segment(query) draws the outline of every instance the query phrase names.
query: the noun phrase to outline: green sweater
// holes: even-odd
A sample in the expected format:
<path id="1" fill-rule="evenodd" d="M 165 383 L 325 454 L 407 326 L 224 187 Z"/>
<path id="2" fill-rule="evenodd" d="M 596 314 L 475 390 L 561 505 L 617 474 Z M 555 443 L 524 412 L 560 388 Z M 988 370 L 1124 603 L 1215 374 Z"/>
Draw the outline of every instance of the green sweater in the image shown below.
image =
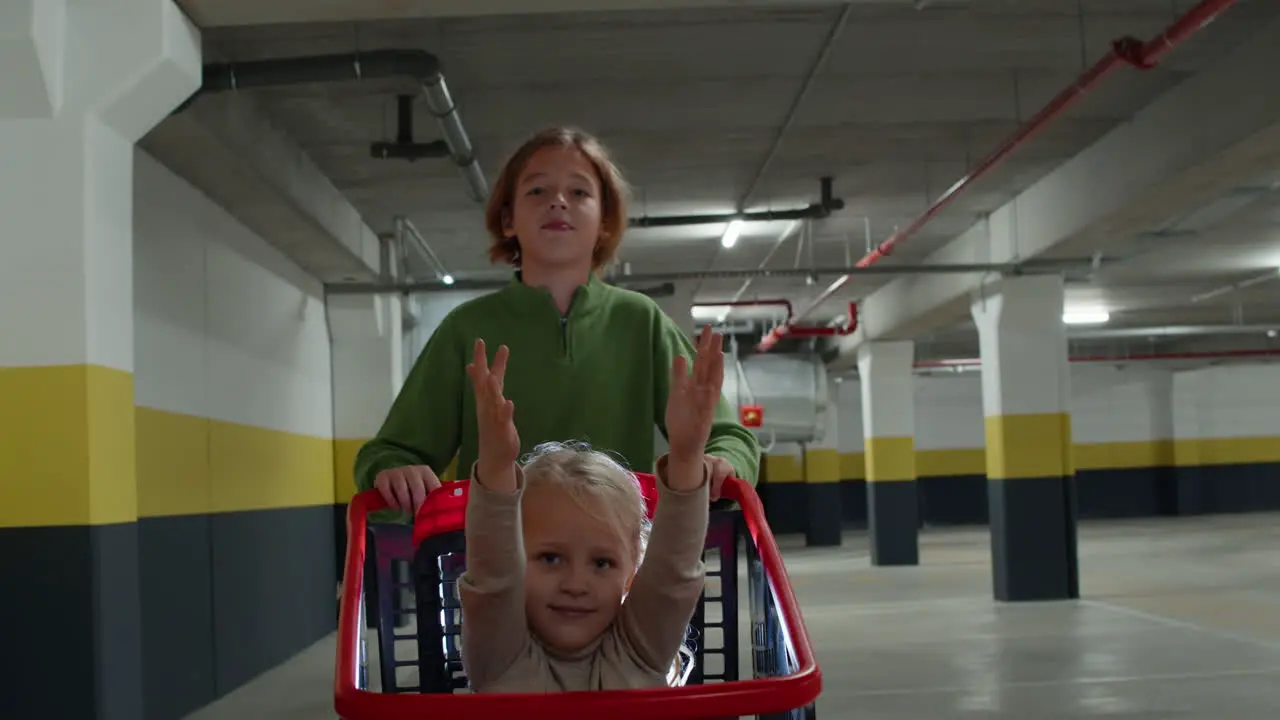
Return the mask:
<path id="1" fill-rule="evenodd" d="M 475 338 L 484 338 L 490 363 L 500 344 L 511 349 L 503 392 L 512 401 L 523 454 L 545 441 L 585 441 L 597 449 L 608 451 L 635 472 L 653 472 L 655 460 L 654 425 L 666 436 L 664 417 L 672 361 L 677 353 L 692 359 L 695 350 L 691 340 L 649 297 L 606 284 L 593 275 L 589 283 L 576 289 L 567 317 L 560 314 L 547 290 L 525 286 L 517 275 L 505 289 L 458 306 L 443 319 L 415 363 L 378 434 L 361 448 L 355 462 L 355 482 L 362 491 L 371 488 L 378 471 L 408 465 L 428 465 L 439 475 L 457 455 L 458 477 L 467 478 L 478 451 L 474 395 L 464 368 L 471 360 Z M 734 409 L 722 397 L 707 447 L 707 453 L 728 460 L 739 478 L 756 483 L 760 449 L 753 434 L 738 422 Z"/>

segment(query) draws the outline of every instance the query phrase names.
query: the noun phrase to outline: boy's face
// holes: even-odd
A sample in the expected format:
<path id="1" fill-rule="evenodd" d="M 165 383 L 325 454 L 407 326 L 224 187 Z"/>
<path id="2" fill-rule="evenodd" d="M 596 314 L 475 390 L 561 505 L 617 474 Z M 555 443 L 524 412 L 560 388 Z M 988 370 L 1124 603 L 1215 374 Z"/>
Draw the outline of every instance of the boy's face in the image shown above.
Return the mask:
<path id="1" fill-rule="evenodd" d="M 636 570 L 635 553 L 619 532 L 607 524 L 603 506 L 585 508 L 563 490 L 553 486 L 535 485 L 526 489 L 522 504 L 522 521 L 527 562 L 526 579 L 526 611 L 531 628 L 548 647 L 562 653 L 573 653 L 586 647 L 603 634 L 616 617 L 628 585 Z"/>
<path id="2" fill-rule="evenodd" d="M 601 232 L 601 187 L 595 168 L 581 152 L 571 147 L 545 147 L 530 156 L 517 182 L 511 204 L 511 216 L 507 221 L 506 236 L 519 238 L 522 265 L 533 264 L 544 268 L 589 266 Z"/>

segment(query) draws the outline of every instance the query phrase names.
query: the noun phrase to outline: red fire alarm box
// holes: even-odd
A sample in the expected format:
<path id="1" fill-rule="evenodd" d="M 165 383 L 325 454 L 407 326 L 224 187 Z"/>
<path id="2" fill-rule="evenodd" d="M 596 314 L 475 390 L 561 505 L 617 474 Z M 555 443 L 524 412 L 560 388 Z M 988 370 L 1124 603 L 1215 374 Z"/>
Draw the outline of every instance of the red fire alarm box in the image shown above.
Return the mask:
<path id="1" fill-rule="evenodd" d="M 741 422 L 745 427 L 754 428 L 758 428 L 762 426 L 763 420 L 763 407 L 760 405 L 744 405 L 740 407 L 740 414 Z"/>

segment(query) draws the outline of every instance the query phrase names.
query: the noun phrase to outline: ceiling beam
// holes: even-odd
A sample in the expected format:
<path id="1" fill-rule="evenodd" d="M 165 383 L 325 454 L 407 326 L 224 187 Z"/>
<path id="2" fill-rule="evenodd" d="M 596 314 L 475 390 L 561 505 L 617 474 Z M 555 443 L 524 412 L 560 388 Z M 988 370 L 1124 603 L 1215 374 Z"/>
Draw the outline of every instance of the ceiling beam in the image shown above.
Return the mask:
<path id="1" fill-rule="evenodd" d="M 831 0 L 609 0 L 605 2 L 598 0 L 413 0 L 401 2 L 382 0 L 328 0 L 319 3 L 311 0 L 176 0 L 182 8 L 200 28 L 306 22 L 342 22 L 408 20 L 431 18 L 594 12 L 762 7 L 807 8 L 823 5 L 837 6 L 846 4 L 875 7 L 916 7 L 919 0 L 854 0 L 848 3 Z"/>
<path id="2" fill-rule="evenodd" d="M 372 281 L 382 275 L 379 238 L 337 187 L 285 131 L 272 121 L 248 92 L 216 97 L 202 97 L 181 113 L 169 116 L 139 143 L 141 148 L 217 202 L 241 222 L 321 281 Z"/>
<path id="3" fill-rule="evenodd" d="M 1272 169 L 1280 152 L 1280 95 L 1266 92 L 1267 80 L 1280 65 L 1280 20 L 1273 20 L 1206 70 L 1180 84 L 1070 160 L 924 260 L 931 265 L 978 261 L 998 263 L 1066 253 L 1089 255 L 1162 225 L 1180 214 Z M 903 278 L 891 282 L 862 301 L 860 331 L 842 341 L 835 368 L 855 363 L 857 347 L 866 341 L 914 337 L 967 315 L 971 298 L 994 279 L 977 273 L 938 277 Z"/>

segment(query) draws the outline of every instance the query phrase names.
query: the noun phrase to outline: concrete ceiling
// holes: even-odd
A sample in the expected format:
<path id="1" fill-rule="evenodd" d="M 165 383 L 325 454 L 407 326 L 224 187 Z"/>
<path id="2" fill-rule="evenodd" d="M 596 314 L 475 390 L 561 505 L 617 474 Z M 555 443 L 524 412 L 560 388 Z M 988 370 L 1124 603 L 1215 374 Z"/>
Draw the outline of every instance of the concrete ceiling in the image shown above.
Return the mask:
<path id="1" fill-rule="evenodd" d="M 387 49 L 425 49 L 436 55 L 489 180 L 507 155 L 530 132 L 549 124 L 574 124 L 595 133 L 611 148 L 635 189 L 632 216 L 796 208 L 818 201 L 819 177 L 830 176 L 845 209 L 799 230 L 784 222 L 748 227 L 732 251 L 719 247 L 723 224 L 632 230 L 620 255 L 632 273 L 758 268 L 845 266 L 914 218 L 1123 35 L 1149 39 L 1195 3 L 1184 0 L 869 0 L 854 3 L 708 0 L 620 0 L 602 12 L 585 0 L 396 2 L 265 0 L 179 0 L 203 30 L 208 61 L 236 61 Z M 394 137 L 396 94 L 417 94 L 415 139 L 440 138 L 415 83 L 407 79 L 310 84 L 208 96 L 160 126 L 143 145 L 238 214 L 258 215 L 257 229 L 327 281 L 358 277 L 369 247 L 351 240 L 344 255 L 314 236 L 337 221 L 286 230 L 276 212 L 263 209 L 268 171 L 251 147 L 204 143 L 192 128 L 219 122 L 248 106 L 342 197 L 372 232 L 388 232 L 398 214 L 410 218 L 454 277 L 502 275 L 486 261 L 482 217 L 451 161 L 375 160 L 369 144 Z M 1071 274 L 1069 302 L 1105 304 L 1119 323 L 1280 322 L 1280 281 L 1196 298 L 1280 267 L 1280 174 L 1254 175 L 1235 178 L 1230 192 L 1195 218 L 1198 207 L 1170 207 L 1168 222 L 1108 243 L 1101 269 Z M 1273 0 L 1243 0 L 1151 70 L 1120 69 L 963 194 L 885 262 L 910 267 L 1186 79 L 1210 66 L 1280 13 Z M 743 298 L 785 296 L 802 306 L 831 280 L 791 277 L 755 280 Z M 858 277 L 813 318 L 832 317 L 893 278 Z M 698 301 L 725 301 L 742 287 L 742 279 L 699 281 Z M 1058 257 L 1086 261 L 1093 250 L 1075 246 Z M 1272 92 L 1270 77 L 1257 77 L 1258 92 Z"/>

